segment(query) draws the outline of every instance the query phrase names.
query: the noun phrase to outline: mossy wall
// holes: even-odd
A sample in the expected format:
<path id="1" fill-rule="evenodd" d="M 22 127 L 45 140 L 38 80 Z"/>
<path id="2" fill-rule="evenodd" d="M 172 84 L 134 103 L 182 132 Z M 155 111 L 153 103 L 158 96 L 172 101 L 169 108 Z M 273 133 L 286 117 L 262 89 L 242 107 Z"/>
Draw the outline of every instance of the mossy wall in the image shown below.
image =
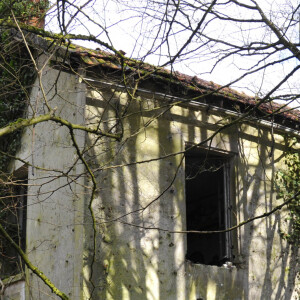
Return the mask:
<path id="1" fill-rule="evenodd" d="M 184 161 L 181 155 L 170 155 L 184 150 L 187 143 L 199 143 L 209 137 L 223 124 L 231 121 L 223 115 L 215 112 L 176 106 L 169 110 L 162 108 L 165 103 L 142 95 L 134 100 L 129 100 L 126 93 L 100 88 L 97 93 L 92 91 L 87 95 L 91 100 L 86 110 L 87 122 L 97 122 L 100 115 L 107 129 L 114 125 L 108 122 L 116 113 L 116 109 L 120 114 L 130 104 L 126 112 L 128 116 L 121 121 L 124 127 L 124 142 L 98 142 L 89 135 L 86 143 L 95 146 L 89 153 L 89 158 L 95 169 L 99 187 L 94 207 L 97 218 L 98 229 L 96 259 L 93 265 L 93 289 L 87 281 L 85 288 L 86 296 L 93 290 L 94 299 L 204 299 L 208 300 L 225 299 L 237 300 L 242 299 L 291 299 L 294 288 L 294 281 L 299 264 L 296 259 L 297 255 L 295 248 L 281 239 L 278 230 L 286 225 L 283 217 L 284 211 L 251 223 L 233 232 L 234 248 L 233 268 L 228 268 L 193 264 L 185 260 L 186 246 L 185 234 L 169 233 L 163 230 L 172 231 L 185 230 L 185 212 Z M 276 196 L 273 186 L 275 172 L 279 168 L 286 149 L 284 135 L 276 132 L 272 143 L 271 128 L 261 127 L 255 124 L 246 123 L 234 126 L 218 135 L 203 146 L 209 146 L 229 153 L 233 156 L 231 170 L 231 183 L 232 223 L 236 224 L 267 211 L 281 202 Z M 85 273 L 88 280 L 91 269 L 91 256 L 88 249 L 86 256 Z M 85 241 L 86 249 L 91 248 L 91 235 Z M 147 163 L 130 164 L 146 160 Z M 85 232 L 92 232 L 88 226 Z M 120 167 L 109 168 L 116 165 Z M 107 108 L 108 102 L 111 108 Z"/>
<path id="2" fill-rule="evenodd" d="M 29 163 L 28 170 L 27 224 L 27 243 L 26 251 L 31 262 L 39 268 L 58 288 L 66 293 L 72 299 L 79 299 L 81 292 L 82 249 L 81 245 L 82 237 L 82 228 L 83 216 L 82 208 L 83 202 L 83 189 L 80 185 L 72 183 L 72 178 L 75 174 L 83 172 L 81 166 L 76 164 L 75 153 L 68 130 L 51 122 L 45 122 L 26 129 L 22 136 L 21 147 L 16 155 Z M 45 66 L 43 77 L 43 87 L 50 105 L 54 108 L 59 116 L 77 124 L 84 124 L 83 115 L 85 100 L 85 94 L 77 77 L 66 73 L 61 73 Z M 26 299 L 55 299 L 49 288 L 31 272 L 27 270 L 26 277 Z M 46 113 L 43 96 L 38 80 L 37 79 L 31 92 L 31 105 L 36 111 L 37 115 Z M 76 139 L 80 147 L 83 147 L 84 137 L 81 133 L 75 132 Z M 11 166 L 12 172 L 20 167 L 23 163 L 16 160 Z M 45 57 L 40 57 L 39 63 L 41 68 Z M 33 114 L 29 108 L 29 117 Z M 69 175 L 63 175 L 63 171 Z"/>
<path id="3" fill-rule="evenodd" d="M 291 299 L 295 289 L 294 283 L 299 264 L 297 260 L 297 249 L 281 239 L 278 231 L 287 225 L 281 212 L 256 221 L 233 232 L 234 248 L 233 268 L 229 268 L 192 264 L 185 259 L 186 247 L 186 234 L 171 232 L 185 230 L 186 225 L 185 206 L 185 176 L 183 155 L 170 155 L 183 151 L 188 144 L 204 141 L 223 125 L 229 122 L 221 113 L 182 106 L 175 106 L 168 110 L 168 103 L 143 94 L 131 101 L 125 92 L 98 86 L 98 91 L 91 89 L 85 94 L 85 85 L 78 82 L 78 77 L 62 72 L 57 79 L 58 71 L 47 68 L 43 78 L 47 93 L 53 107 L 57 106 L 57 113 L 75 123 L 101 124 L 101 129 L 113 133 L 123 129 L 124 135 L 120 142 L 76 132 L 76 137 L 81 148 L 90 149 L 83 154 L 92 169 L 97 181 L 96 197 L 91 205 L 96 219 L 96 237 L 95 244 L 89 207 L 92 183 L 82 164 L 75 160 L 75 151 L 66 129 L 47 123 L 36 125 L 34 137 L 30 128 L 23 138 L 23 146 L 18 155 L 42 167 L 67 170 L 73 165 L 70 174 L 78 179 L 77 184 L 65 176 L 55 177 L 57 173 L 35 169 L 29 170 L 28 249 L 29 257 L 56 285 L 73 299 L 168 300 L 271 299 Z M 218 135 L 205 145 L 232 154 L 231 185 L 232 221 L 236 224 L 269 210 L 280 203 L 273 188 L 274 174 L 280 166 L 286 150 L 284 134 L 275 131 L 273 144 L 270 129 L 251 123 L 245 123 L 230 128 Z M 49 296 L 49 290 L 32 275 L 28 274 L 27 299 L 42 299 Z M 33 102 L 42 97 L 37 83 L 30 96 Z M 122 123 L 117 121 L 122 115 Z M 41 114 L 44 108 L 38 110 Z"/>

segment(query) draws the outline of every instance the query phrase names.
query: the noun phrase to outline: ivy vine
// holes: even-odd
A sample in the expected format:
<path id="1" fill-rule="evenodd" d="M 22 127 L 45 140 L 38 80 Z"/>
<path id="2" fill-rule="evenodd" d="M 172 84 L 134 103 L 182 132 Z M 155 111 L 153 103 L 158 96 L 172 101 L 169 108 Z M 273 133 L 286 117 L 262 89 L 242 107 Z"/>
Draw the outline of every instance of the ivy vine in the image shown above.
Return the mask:
<path id="1" fill-rule="evenodd" d="M 21 22 L 26 22 L 31 19 L 34 18 L 40 18 L 41 16 L 46 10 L 49 6 L 49 1 L 47 0 L 34 1 L 22 0 L 4 0 L 0 1 L 0 19 L 4 19 L 8 20 L 12 19 L 12 15 L 11 12 L 13 11 L 16 18 Z"/>
<path id="2" fill-rule="evenodd" d="M 28 107 L 30 90 L 35 79 L 35 73 L 32 62 L 27 52 L 24 44 L 14 39 L 16 31 L 7 29 L 5 30 L 0 28 L 0 128 L 4 127 L 20 118 L 25 116 Z M 10 176 L 8 170 L 10 161 L 10 157 L 2 153 L 6 153 L 12 155 L 16 154 L 21 144 L 21 137 L 22 131 L 20 130 L 0 138 L 0 224 L 17 243 L 21 244 L 19 233 L 18 222 L 13 222 L 18 214 L 18 199 L 14 196 L 15 192 L 12 185 L 7 184 Z M 17 257 L 19 257 L 10 244 L 8 244 L 5 238 L 0 236 L 0 273 L 2 278 L 20 272 L 21 265 Z"/>
<path id="3" fill-rule="evenodd" d="M 25 113 L 29 98 L 29 91 L 35 78 L 35 74 L 32 63 L 23 45 L 13 39 L 10 30 L 0 31 L 0 128 L 5 126 L 21 117 L 23 117 Z M 21 131 L 17 131 L 0 139 L 0 151 L 14 155 L 20 146 Z M 8 156 L 0 155 L 0 171 L 5 172 L 8 166 L 9 160 Z"/>
<path id="4" fill-rule="evenodd" d="M 300 189 L 300 157 L 299 153 L 291 150 L 287 154 L 284 160 L 285 168 L 277 172 L 276 177 L 276 181 L 278 196 L 286 200 L 293 198 L 288 206 L 289 211 L 286 220 L 290 222 L 291 229 L 287 232 L 281 232 L 282 237 L 290 243 L 294 244 L 300 242 L 300 196 L 293 197 Z"/>

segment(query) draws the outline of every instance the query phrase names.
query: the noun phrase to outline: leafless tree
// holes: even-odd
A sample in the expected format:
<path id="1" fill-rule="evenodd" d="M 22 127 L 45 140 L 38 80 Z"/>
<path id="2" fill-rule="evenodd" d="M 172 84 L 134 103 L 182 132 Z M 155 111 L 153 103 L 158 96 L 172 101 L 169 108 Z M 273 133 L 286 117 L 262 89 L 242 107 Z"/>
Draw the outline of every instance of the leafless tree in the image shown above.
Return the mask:
<path id="1" fill-rule="evenodd" d="M 34 5 L 27 7 L 28 1 L 10 1 L 0 3 L 0 31 L 1 35 L 0 56 L 0 141 L 1 230 L 0 250 L 3 258 L 12 262 L 5 265 L 5 276 L 24 270 L 24 264 L 44 282 L 60 299 L 71 299 L 44 275 L 38 265 L 34 265 L 26 253 L 21 235 L 24 218 L 25 196 L 39 198 L 41 203 L 66 190 L 76 199 L 76 186 L 85 188 L 85 194 L 79 195 L 86 198 L 89 215 L 84 219 L 93 233 L 91 246 L 92 254 L 88 261 L 90 268 L 88 282 L 91 299 L 96 291 L 97 255 L 100 237 L 104 240 L 111 227 L 117 224 L 136 230 L 140 229 L 171 233 L 186 234 L 187 230 L 172 229 L 143 222 L 143 216 L 171 190 L 181 171 L 186 152 L 202 145 L 211 145 L 214 138 L 249 119 L 259 122 L 266 120 L 271 124 L 271 151 L 263 158 L 272 157 L 274 144 L 274 123 L 282 123 L 282 117 L 288 117 L 294 122 L 299 114 L 294 111 L 299 105 L 299 74 L 300 64 L 299 21 L 300 1 L 237 1 L 233 0 L 157 1 L 98 1 L 94 0 L 78 1 L 59 0 L 54 2 L 32 1 Z M 213 130 L 199 142 L 177 152 L 167 147 L 157 155 L 140 158 L 137 153 L 126 153 L 142 133 L 148 139 L 148 130 L 160 122 L 164 127 L 164 119 L 174 107 L 216 97 L 226 97 L 234 100 L 231 109 L 236 115 L 218 119 Z M 112 180 L 114 172 L 120 174 L 127 168 L 153 163 L 153 168 L 157 168 L 158 161 L 163 164 L 167 161 L 176 166 L 167 181 L 157 194 L 131 206 L 129 210 L 121 206 L 113 212 L 108 208 L 108 201 L 103 201 L 103 208 L 96 205 L 98 197 L 109 194 L 104 188 L 106 177 Z M 58 146 L 74 157 L 63 169 L 56 164 L 35 162 L 33 151 L 25 156 L 19 156 L 21 136 L 30 134 L 32 150 L 38 142 L 42 132 L 35 133 L 35 126 L 50 123 L 51 136 L 60 131 L 64 140 Z M 63 72 L 73 74 L 88 89 L 90 102 L 103 99 L 102 107 L 91 108 L 85 113 L 82 104 L 73 102 L 62 92 L 61 77 Z M 299 190 L 279 204 L 271 206 L 262 213 L 249 216 L 243 220 L 214 232 L 230 232 L 256 220 L 268 217 L 299 198 Z M 157 78 L 168 86 L 152 98 L 146 91 Z M 58 72 L 50 87 L 43 79 L 49 65 Z M 96 78 L 99 64 L 103 64 L 102 83 L 89 79 Z M 18 173 L 11 173 L 12 164 L 17 161 L 23 167 Z M 29 171 L 39 180 L 26 181 L 23 174 Z M 46 30 L 33 26 L 43 24 L 46 15 Z M 86 120 L 78 124 L 79 116 L 85 114 Z M 213 232 L 206 230 L 194 230 L 203 234 Z M 63 104 L 58 104 L 56 97 L 60 98 Z M 62 110 L 60 105 L 74 114 Z M 37 99 L 30 99 L 35 92 Z M 133 183 L 132 190 L 139 190 Z M 140 101 L 144 95 L 147 101 Z M 84 135 L 87 142 L 81 142 Z M 200 167 L 206 170 L 205 163 Z M 281 104 L 273 102 L 281 100 Z"/>

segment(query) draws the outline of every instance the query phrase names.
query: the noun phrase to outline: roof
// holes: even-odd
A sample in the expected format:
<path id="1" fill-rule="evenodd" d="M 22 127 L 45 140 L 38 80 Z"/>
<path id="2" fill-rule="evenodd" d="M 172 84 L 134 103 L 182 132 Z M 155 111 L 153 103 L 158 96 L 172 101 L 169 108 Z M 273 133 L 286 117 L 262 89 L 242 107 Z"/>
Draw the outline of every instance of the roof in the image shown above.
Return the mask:
<path id="1" fill-rule="evenodd" d="M 165 68 L 157 67 L 147 63 L 128 58 L 124 58 L 124 64 L 128 72 L 134 72 L 141 76 L 146 75 L 153 76 L 157 79 L 163 82 L 171 81 L 172 83 L 176 83 L 187 89 L 192 91 L 194 95 L 198 93 L 201 94 L 209 92 L 213 92 L 217 95 L 227 99 L 232 102 L 244 104 L 246 106 L 254 107 L 258 103 L 260 99 L 246 95 L 228 87 L 224 87 L 211 81 L 206 81 L 195 76 L 191 76 L 178 72 L 172 72 Z M 115 54 L 100 50 L 94 50 L 75 45 L 73 45 L 67 50 L 79 57 L 82 62 L 88 66 L 93 67 L 99 66 L 105 68 L 117 71 L 117 70 L 122 71 L 122 58 Z M 275 114 L 291 120 L 297 123 L 300 123 L 300 111 L 296 109 L 272 101 L 272 102 L 261 103 L 258 109 L 266 114 Z"/>
<path id="2" fill-rule="evenodd" d="M 122 73 L 122 65 L 126 73 L 136 74 L 139 78 L 144 77 L 145 81 L 150 79 L 154 80 L 155 85 L 159 84 L 160 88 L 164 86 L 176 85 L 178 90 L 182 91 L 181 96 L 188 95 L 188 98 L 192 97 L 197 100 L 202 95 L 206 95 L 206 103 L 209 104 L 213 97 L 226 100 L 226 104 L 225 108 L 234 109 L 238 103 L 241 111 L 250 107 L 255 107 L 260 100 L 259 98 L 252 97 L 237 91 L 227 86 L 222 86 L 211 81 L 206 81 L 195 76 L 191 76 L 177 72 L 172 72 L 165 68 L 157 67 L 148 63 L 101 50 L 94 50 L 72 44 L 60 44 L 57 48 L 61 54 L 65 56 L 66 50 L 70 59 L 75 59 L 80 63 L 84 63 L 87 68 L 100 68 L 112 74 Z M 264 118 L 274 114 L 274 122 L 298 129 L 300 126 L 300 111 L 293 108 L 271 101 L 260 104 L 256 111 L 256 116 Z M 31 36 L 30 40 L 36 47 L 40 47 L 45 50 L 54 45 L 53 39 L 41 37 L 35 34 L 29 34 L 27 37 Z M 220 100 L 219 102 L 211 104 L 220 105 Z"/>

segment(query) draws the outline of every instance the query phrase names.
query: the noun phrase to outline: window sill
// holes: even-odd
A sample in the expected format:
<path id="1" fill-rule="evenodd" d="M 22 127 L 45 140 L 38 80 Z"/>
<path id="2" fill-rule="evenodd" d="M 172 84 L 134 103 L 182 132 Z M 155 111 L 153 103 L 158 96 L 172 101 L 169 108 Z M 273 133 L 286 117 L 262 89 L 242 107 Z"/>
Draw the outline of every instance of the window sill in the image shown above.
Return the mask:
<path id="1" fill-rule="evenodd" d="M 227 262 L 224 264 L 220 266 L 214 265 L 210 265 L 198 263 L 195 263 L 189 260 L 186 260 L 186 264 L 190 267 L 193 267 L 197 268 L 198 267 L 212 269 L 216 270 L 220 269 L 233 270 L 237 270 L 238 268 L 231 262 Z"/>
<path id="2" fill-rule="evenodd" d="M 20 273 L 18 274 L 17 274 L 13 276 L 8 277 L 2 280 L 2 284 L 6 286 L 22 280 L 25 280 L 25 275 L 24 273 Z"/>

